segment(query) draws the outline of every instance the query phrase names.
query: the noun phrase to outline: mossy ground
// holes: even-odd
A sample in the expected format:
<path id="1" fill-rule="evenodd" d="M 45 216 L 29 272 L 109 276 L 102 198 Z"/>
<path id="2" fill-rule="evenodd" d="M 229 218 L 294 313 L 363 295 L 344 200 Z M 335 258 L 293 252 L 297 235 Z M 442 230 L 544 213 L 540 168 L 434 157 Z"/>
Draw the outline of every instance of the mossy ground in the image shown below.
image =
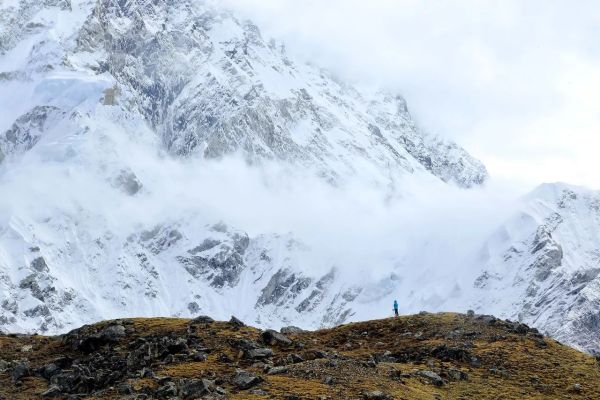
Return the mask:
<path id="1" fill-rule="evenodd" d="M 600 366 L 595 358 L 549 339 L 528 333 L 514 333 L 505 323 L 490 324 L 484 321 L 458 314 L 447 313 L 419 315 L 349 324 L 332 329 L 288 335 L 297 345 L 290 348 L 273 347 L 275 364 L 282 363 L 292 353 L 300 355 L 305 361 L 287 365 L 288 370 L 282 374 L 268 375 L 258 366 L 243 358 L 241 352 L 232 344 L 242 338 L 260 341 L 260 331 L 250 327 L 237 329 L 227 322 L 217 322 L 195 327 L 195 332 L 210 351 L 207 360 L 198 362 L 178 362 L 157 366 L 154 371 L 157 377 L 221 379 L 230 399 L 282 399 L 294 395 L 301 399 L 362 399 L 365 392 L 380 391 L 396 399 L 432 400 L 437 399 L 495 399 L 499 400 L 544 399 L 600 399 Z M 60 357 L 67 355 L 74 358 L 82 356 L 64 346 L 60 337 L 25 336 L 21 337 L 0 337 L 0 359 L 8 361 L 27 359 L 33 369 Z M 131 319 L 134 332 L 110 350 L 122 355 L 127 353 L 127 343 L 141 336 L 158 335 L 186 335 L 189 319 Z M 19 387 L 11 383 L 10 370 L 0 374 L 0 399 L 37 399 L 49 387 L 46 380 L 35 377 L 25 378 Z M 243 368 L 259 375 L 265 380 L 255 388 L 265 391 L 267 395 L 253 394 L 249 391 L 238 391 L 228 383 L 228 378 L 237 368 Z M 425 370 L 436 371 L 442 375 L 451 368 L 467 373 L 468 380 L 448 380 L 439 388 L 415 372 Z M 464 349 L 468 358 L 436 356 L 434 349 L 444 345 L 452 349 Z M 127 381 L 137 390 L 156 389 L 157 381 L 153 377 Z M 373 355 L 392 352 L 401 362 L 372 362 Z M 109 387 L 98 399 L 114 399 L 125 398 Z M 327 352 L 328 358 L 313 357 L 314 351 Z"/>

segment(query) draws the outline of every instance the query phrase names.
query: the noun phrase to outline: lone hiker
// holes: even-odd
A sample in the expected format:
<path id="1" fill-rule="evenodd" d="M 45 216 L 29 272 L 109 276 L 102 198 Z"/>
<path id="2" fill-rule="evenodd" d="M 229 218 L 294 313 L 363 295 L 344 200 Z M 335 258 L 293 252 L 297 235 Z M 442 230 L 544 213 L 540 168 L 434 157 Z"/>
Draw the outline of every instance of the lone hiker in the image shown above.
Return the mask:
<path id="1" fill-rule="evenodd" d="M 397 300 L 394 300 L 393 307 L 396 318 L 397 317 L 399 316 L 398 308 L 398 304 Z"/>

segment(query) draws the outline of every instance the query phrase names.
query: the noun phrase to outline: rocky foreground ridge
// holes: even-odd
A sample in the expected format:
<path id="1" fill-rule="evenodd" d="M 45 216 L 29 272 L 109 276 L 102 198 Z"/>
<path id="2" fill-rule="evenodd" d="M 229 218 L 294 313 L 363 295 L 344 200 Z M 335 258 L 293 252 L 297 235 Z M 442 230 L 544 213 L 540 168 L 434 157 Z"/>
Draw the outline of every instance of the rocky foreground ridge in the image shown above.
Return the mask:
<path id="1" fill-rule="evenodd" d="M 311 332 L 292 327 L 284 328 L 280 331 L 253 329 L 234 317 L 228 322 L 217 322 L 208 317 L 190 319 L 121 319 L 83 327 L 57 337 L 10 335 L 0 337 L 0 399 L 66 398 L 77 399 L 412 399 L 600 399 L 600 367 L 599 360 L 547 338 L 525 325 L 471 312 L 467 315 L 423 313 L 413 316 L 348 324 L 331 329 Z"/>

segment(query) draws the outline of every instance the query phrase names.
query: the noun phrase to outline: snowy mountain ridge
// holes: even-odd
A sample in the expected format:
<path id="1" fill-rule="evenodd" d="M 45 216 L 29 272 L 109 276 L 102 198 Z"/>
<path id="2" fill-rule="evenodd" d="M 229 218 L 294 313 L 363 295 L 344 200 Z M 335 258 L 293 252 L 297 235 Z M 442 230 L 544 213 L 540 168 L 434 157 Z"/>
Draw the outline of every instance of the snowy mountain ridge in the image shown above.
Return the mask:
<path id="1" fill-rule="evenodd" d="M 352 320 L 388 315 L 390 297 L 398 297 L 404 311 L 475 309 L 525 321 L 569 343 L 592 351 L 600 346 L 592 331 L 598 318 L 597 261 L 598 193 L 553 184 L 541 188 L 522 201 L 518 213 L 490 238 L 486 227 L 458 226 L 468 238 L 457 253 L 452 248 L 456 228 L 438 234 L 440 215 L 418 210 L 436 199 L 464 199 L 465 188 L 475 192 L 488 179 L 485 167 L 456 144 L 425 134 L 414 122 L 402 97 L 394 94 L 360 90 L 315 67 L 291 60 L 280 44 L 263 39 L 258 28 L 211 2 L 178 0 L 158 1 L 21 0 L 0 2 L 0 192 L 0 330 L 62 332 L 87 322 L 116 317 L 209 314 L 222 319 L 234 314 L 257 326 L 299 325 L 307 327 L 331 326 Z"/>

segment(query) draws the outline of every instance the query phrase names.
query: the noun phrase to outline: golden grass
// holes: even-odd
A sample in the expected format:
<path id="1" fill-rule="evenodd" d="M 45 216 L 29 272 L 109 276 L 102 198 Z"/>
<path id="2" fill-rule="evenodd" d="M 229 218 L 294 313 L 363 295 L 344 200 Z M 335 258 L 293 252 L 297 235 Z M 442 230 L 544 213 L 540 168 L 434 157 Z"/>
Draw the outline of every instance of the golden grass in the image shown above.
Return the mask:
<path id="1" fill-rule="evenodd" d="M 539 339 L 512 333 L 501 327 L 488 325 L 457 314 L 444 313 L 421 315 L 349 324 L 332 329 L 289 335 L 292 339 L 303 344 L 301 348 L 274 348 L 277 360 L 291 353 L 305 355 L 317 350 L 338 353 L 337 366 L 332 365 L 329 359 L 309 361 L 289 366 L 289 372 L 279 375 L 268 375 L 248 361 L 240 358 L 239 351 L 231 345 L 241 338 L 259 340 L 260 331 L 250 327 L 236 329 L 224 322 L 195 326 L 192 330 L 211 351 L 206 361 L 173 363 L 168 365 L 155 365 L 153 369 L 157 376 L 170 376 L 176 381 L 183 378 L 223 378 L 222 385 L 229 393 L 227 398 L 243 400 L 273 398 L 283 398 L 287 395 L 296 395 L 303 399 L 359 399 L 365 391 L 381 390 L 396 399 L 415 400 L 513 400 L 530 399 L 535 400 L 572 399 L 600 400 L 600 367 L 594 358 L 546 338 L 547 347 L 538 347 Z M 27 357 L 34 368 L 68 352 L 59 338 L 38 337 L 0 338 L 0 359 L 12 360 Z M 125 341 L 151 335 L 187 334 L 189 320 L 162 318 L 136 318 L 130 320 L 135 333 Z M 13 387 L 8 373 L 0 374 L 0 397 L 17 400 L 38 398 L 40 393 L 47 389 L 47 382 L 40 378 L 25 378 L 21 387 Z M 400 379 L 390 377 L 391 369 L 409 373 L 433 368 L 455 368 L 466 372 L 470 378 L 466 381 L 448 381 L 444 387 L 436 387 L 417 375 L 406 376 Z M 429 356 L 429 351 L 439 345 L 457 346 L 469 341 L 471 354 L 482 360 L 482 366 L 476 367 L 462 361 L 442 362 Z M 236 368 L 244 368 L 262 376 L 265 381 L 256 387 L 267 392 L 267 396 L 236 390 L 228 381 Z M 375 353 L 386 351 L 423 351 L 424 357 L 411 363 L 380 363 L 375 367 L 363 365 Z M 153 378 L 127 380 L 137 391 L 146 388 L 156 389 L 158 383 Z M 448 334 L 456 329 L 479 333 L 471 337 L 457 339 L 447 338 Z M 99 398 L 108 400 L 121 398 L 113 389 Z M 22 353 L 21 348 L 32 345 L 32 353 Z M 572 388 L 576 384 L 580 385 L 582 393 L 575 393 Z M 324 377 L 331 377 L 333 384 L 326 384 Z M 222 356 L 226 356 L 231 361 L 223 361 Z M 495 373 L 492 366 L 501 372 Z"/>

